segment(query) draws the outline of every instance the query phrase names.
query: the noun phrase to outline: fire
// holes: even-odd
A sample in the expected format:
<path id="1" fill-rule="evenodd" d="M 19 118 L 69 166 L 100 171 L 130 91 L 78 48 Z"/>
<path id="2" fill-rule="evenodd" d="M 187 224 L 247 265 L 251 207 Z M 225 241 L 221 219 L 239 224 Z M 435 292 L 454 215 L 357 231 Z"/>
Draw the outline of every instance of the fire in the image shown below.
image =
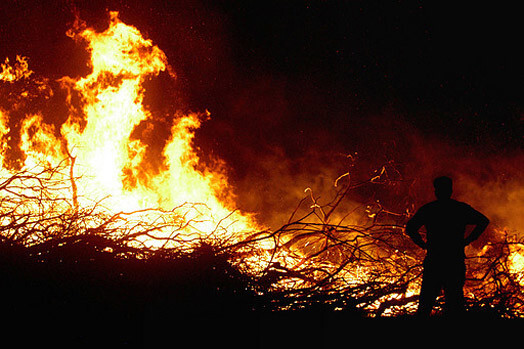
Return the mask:
<path id="1" fill-rule="evenodd" d="M 514 241 L 509 245 L 510 252 L 508 258 L 508 267 L 511 272 L 515 275 L 516 280 L 520 285 L 520 286 L 524 287 L 524 244 Z"/>
<path id="2" fill-rule="evenodd" d="M 193 147 L 194 132 L 209 113 L 203 114 L 176 115 L 171 131 L 171 137 L 165 146 L 162 154 L 165 159 L 162 169 L 155 172 L 148 172 L 144 163 L 144 155 L 148 146 L 138 139 L 131 139 L 132 132 L 141 123 L 152 116 L 143 104 L 144 92 L 144 82 L 169 68 L 163 51 L 142 36 L 137 28 L 125 24 L 119 20 L 117 12 L 110 12 L 109 26 L 103 33 L 77 25 L 66 34 L 75 40 L 86 43 L 91 56 L 90 60 L 91 74 L 77 79 L 66 77 L 59 80 L 62 86 L 70 91 L 69 103 L 74 92 L 80 96 L 82 108 L 80 118 L 73 112 L 74 106 L 70 105 L 71 115 L 57 130 L 57 126 L 45 123 L 43 116 L 38 114 L 26 115 L 21 125 L 19 146 L 25 157 L 23 165 L 24 170 L 57 166 L 67 160 L 71 169 L 67 175 L 74 179 L 75 191 L 66 193 L 81 207 L 89 207 L 98 204 L 111 212 L 131 212 L 155 208 L 166 211 L 187 206 L 187 210 L 179 213 L 188 223 L 186 229 L 190 233 L 208 234 L 219 231 L 233 237 L 245 231 L 256 229 L 257 225 L 250 216 L 234 210 L 234 202 L 224 200 L 221 192 L 228 188 L 227 177 L 213 169 L 197 170 L 200 161 Z M 28 79 L 34 74 L 28 67 L 28 59 L 17 56 L 15 66 L 10 66 L 8 58 L 2 66 L 1 79 L 6 82 Z M 5 136 L 9 131 L 7 120 L 9 115 L 1 113 L 0 132 Z M 2 156 L 8 150 L 3 145 Z"/>
<path id="3" fill-rule="evenodd" d="M 172 120 L 169 136 L 162 148 L 158 167 L 148 164 L 147 155 L 151 145 L 133 135 L 139 126 L 153 119 L 152 112 L 144 105 L 145 83 L 162 73 L 175 78 L 165 53 L 142 35 L 138 29 L 120 21 L 117 12 L 109 12 L 109 27 L 101 33 L 78 23 L 66 35 L 86 45 L 90 55 L 90 73 L 79 78 L 63 77 L 56 82 L 68 93 L 66 101 L 69 112 L 67 119 L 59 124 L 46 122 L 46 114 L 27 112 L 19 123 L 12 123 L 10 112 L 0 109 L 0 164 L 2 209 L 9 214 L 0 213 L 0 225 L 16 227 L 9 234 L 33 234 L 28 243 L 35 243 L 56 231 L 60 234 L 63 222 L 61 215 L 81 217 L 84 209 L 87 218 L 78 220 L 86 232 L 102 224 L 109 233 L 125 226 L 126 233 L 139 236 L 141 244 L 147 247 L 162 247 L 176 235 L 176 242 L 199 241 L 212 237 L 214 242 L 227 241 L 241 257 L 238 265 L 257 275 L 261 284 L 267 281 L 270 290 L 306 290 L 305 299 L 318 290 L 339 299 L 339 293 L 363 298 L 361 306 L 382 314 L 394 314 L 397 308 L 413 308 L 414 298 L 420 286 L 421 257 L 411 250 L 402 235 L 402 226 L 397 222 L 402 215 L 386 211 L 378 202 L 360 205 L 366 209 L 357 214 L 357 207 L 345 207 L 342 213 L 334 212 L 349 191 L 367 182 L 352 184 L 348 173 L 334 180 L 334 188 L 340 185 L 333 201 L 321 204 L 309 188 L 305 191 L 308 207 L 303 217 L 293 214 L 288 223 L 272 232 L 262 228 L 251 215 L 237 210 L 225 173 L 218 168 L 205 167 L 194 147 L 195 132 L 209 116 L 210 112 L 181 114 L 176 111 L 165 117 Z M 29 59 L 18 55 L 13 65 L 7 58 L 1 66 L 0 82 L 10 86 L 19 82 L 34 81 L 38 90 L 51 96 L 53 90 L 48 81 L 29 69 Z M 521 241 L 512 241 L 504 268 L 496 264 L 494 271 L 509 270 L 509 275 L 524 287 L 524 249 Z M 12 139 L 19 140 L 20 166 L 16 169 L 5 160 L 12 149 Z M 478 260 L 498 259 L 492 244 L 478 253 Z M 483 280 L 488 273 L 482 269 L 478 275 L 481 285 L 475 284 L 471 292 L 489 294 Z M 36 225 L 21 233 L 10 213 Z M 50 224 L 41 230 L 27 212 L 38 212 Z M 368 181 L 372 184 L 380 183 L 388 174 L 385 166 Z M 17 97 L 20 101 L 32 97 L 33 92 L 24 87 Z M 505 286 L 512 283 L 493 279 L 492 284 Z M 99 211 L 111 219 L 99 219 Z M 21 110 L 16 102 L 13 109 Z"/>
<path id="4" fill-rule="evenodd" d="M 0 74 L 0 80 L 9 82 L 13 82 L 24 78 L 28 78 L 33 72 L 28 68 L 28 57 L 16 56 L 16 62 L 14 66 L 11 66 L 9 62 L 9 58 L 6 58 L 5 63 L 1 65 L 2 71 Z"/>

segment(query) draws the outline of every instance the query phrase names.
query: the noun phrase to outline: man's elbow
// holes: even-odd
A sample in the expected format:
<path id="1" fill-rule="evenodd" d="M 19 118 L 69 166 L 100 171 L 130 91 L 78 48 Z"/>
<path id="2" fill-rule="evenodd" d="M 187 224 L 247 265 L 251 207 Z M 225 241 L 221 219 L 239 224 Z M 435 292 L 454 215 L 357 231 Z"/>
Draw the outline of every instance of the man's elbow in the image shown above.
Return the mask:
<path id="1" fill-rule="evenodd" d="M 413 225 L 408 222 L 408 223 L 405 228 L 404 231 L 405 234 L 411 237 L 416 233 L 416 230 Z"/>
<path id="2" fill-rule="evenodd" d="M 416 232 L 417 230 L 418 232 L 419 227 L 418 222 L 413 219 L 411 219 L 407 221 L 405 227 L 405 231 L 407 234 Z"/>
<path id="3" fill-rule="evenodd" d="M 484 231 L 488 226 L 490 224 L 490 220 L 485 216 L 484 215 L 480 221 L 479 221 L 478 225 L 483 228 Z"/>

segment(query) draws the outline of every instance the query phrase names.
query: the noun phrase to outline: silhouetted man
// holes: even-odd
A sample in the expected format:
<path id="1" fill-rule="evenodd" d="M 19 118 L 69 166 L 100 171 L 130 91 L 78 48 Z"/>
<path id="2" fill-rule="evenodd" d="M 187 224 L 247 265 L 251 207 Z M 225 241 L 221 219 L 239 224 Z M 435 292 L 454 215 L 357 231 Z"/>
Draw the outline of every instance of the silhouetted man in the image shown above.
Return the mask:
<path id="1" fill-rule="evenodd" d="M 464 307 L 463 287 L 465 282 L 465 260 L 464 247 L 479 237 L 489 224 L 488 218 L 467 204 L 451 199 L 452 189 L 452 179 L 444 176 L 435 179 L 433 183 L 437 200 L 422 206 L 408 222 L 406 226 L 406 232 L 417 245 L 426 250 L 426 256 L 424 262 L 424 270 L 419 302 L 418 315 L 422 317 L 428 317 L 441 290 L 443 288 L 446 302 L 446 310 L 449 315 L 454 316 L 462 314 Z M 476 225 L 470 234 L 465 238 L 465 230 L 467 225 Z M 426 238 L 425 241 L 418 231 L 424 225 L 426 229 Z"/>

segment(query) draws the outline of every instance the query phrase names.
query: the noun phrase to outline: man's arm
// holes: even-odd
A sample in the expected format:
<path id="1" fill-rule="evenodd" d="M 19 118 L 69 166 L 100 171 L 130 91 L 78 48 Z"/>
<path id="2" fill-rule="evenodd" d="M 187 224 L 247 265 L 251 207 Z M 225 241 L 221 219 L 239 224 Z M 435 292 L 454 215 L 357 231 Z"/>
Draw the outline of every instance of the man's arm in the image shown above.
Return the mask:
<path id="1" fill-rule="evenodd" d="M 426 243 L 419 232 L 419 230 L 424 224 L 422 217 L 422 215 L 419 210 L 406 224 L 405 232 L 413 241 L 417 245 L 423 249 L 426 249 Z"/>
<path id="2" fill-rule="evenodd" d="M 477 239 L 486 229 L 490 222 L 488 218 L 481 213 L 471 208 L 470 219 L 468 223 L 476 225 L 470 234 L 466 237 L 464 241 L 464 245 L 466 246 Z"/>

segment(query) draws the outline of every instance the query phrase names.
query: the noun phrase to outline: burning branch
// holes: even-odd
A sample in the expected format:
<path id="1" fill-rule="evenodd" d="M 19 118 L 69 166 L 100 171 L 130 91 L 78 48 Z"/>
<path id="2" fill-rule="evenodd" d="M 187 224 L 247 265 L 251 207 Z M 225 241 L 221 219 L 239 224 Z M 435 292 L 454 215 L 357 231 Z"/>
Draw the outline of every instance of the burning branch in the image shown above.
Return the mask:
<path id="1" fill-rule="evenodd" d="M 350 213 L 341 213 L 338 223 L 331 223 L 329 219 L 342 209 L 341 204 L 355 188 L 367 185 L 388 185 L 387 172 L 385 166 L 378 175 L 356 184 L 347 183 L 338 187 L 333 199 L 327 204 L 321 205 L 310 189 L 306 190 L 308 197 L 299 202 L 301 206 L 307 199 L 311 200 L 310 210 L 297 219 L 298 206 L 292 213 L 291 217 L 285 225 L 273 232 L 261 232 L 231 247 L 234 256 L 247 265 L 251 263 L 252 253 L 256 254 L 257 261 L 265 260 L 265 268 L 252 267 L 251 270 L 257 270 L 259 283 L 265 287 L 265 294 L 271 301 L 269 307 L 275 309 L 303 309 L 320 305 L 328 309 L 363 311 L 372 316 L 394 316 L 411 314 L 415 311 L 421 279 L 423 256 L 403 233 L 406 216 L 389 211 L 377 204 L 368 224 L 341 224 L 350 217 Z M 521 271 L 517 272 L 510 266 L 511 254 L 523 247 L 522 241 L 504 237 L 499 241 L 490 243 L 479 256 L 467 259 L 469 275 L 466 292 L 470 311 L 481 311 L 496 317 L 522 317 L 522 292 L 523 280 Z M 341 178 L 350 176 L 346 174 L 335 182 L 339 184 Z"/>
<path id="2" fill-rule="evenodd" d="M 403 234 L 402 215 L 393 216 L 380 208 L 367 224 L 339 224 L 352 218 L 347 212 L 337 215 L 345 198 L 357 187 L 376 184 L 377 177 L 364 182 L 339 186 L 333 200 L 322 206 L 308 190 L 312 203 L 308 212 L 297 218 L 298 208 L 293 211 L 288 222 L 275 231 L 258 231 L 234 238 L 224 233 L 229 228 L 219 219 L 210 231 L 202 232 L 198 228 L 205 219 L 206 204 L 184 203 L 170 210 L 154 209 L 112 213 L 103 207 L 103 201 L 86 208 L 78 207 L 78 192 L 70 190 L 76 181 L 71 174 L 72 161 L 68 170 L 65 162 L 54 168 L 20 171 L 0 181 L 1 206 L 0 217 L 2 224 L 0 228 L 1 246 L 22 246 L 33 260 L 45 262 L 61 251 L 77 251 L 73 261 L 83 256 L 89 249 L 92 256 L 110 255 L 116 260 L 148 260 L 152 258 L 177 258 L 203 249 L 216 256 L 223 256 L 229 265 L 247 280 L 250 289 L 258 295 L 257 307 L 275 310 L 291 310 L 322 306 L 331 310 L 350 310 L 374 316 L 411 314 L 415 309 L 420 281 L 422 257 Z M 479 255 L 468 260 L 470 273 L 466 295 L 469 309 L 486 311 L 505 317 L 518 317 L 522 315 L 524 301 L 522 272 L 515 272 L 510 257 L 523 249 L 524 242 L 506 234 L 486 246 Z M 382 215 L 390 216 L 389 220 L 380 219 Z"/>

